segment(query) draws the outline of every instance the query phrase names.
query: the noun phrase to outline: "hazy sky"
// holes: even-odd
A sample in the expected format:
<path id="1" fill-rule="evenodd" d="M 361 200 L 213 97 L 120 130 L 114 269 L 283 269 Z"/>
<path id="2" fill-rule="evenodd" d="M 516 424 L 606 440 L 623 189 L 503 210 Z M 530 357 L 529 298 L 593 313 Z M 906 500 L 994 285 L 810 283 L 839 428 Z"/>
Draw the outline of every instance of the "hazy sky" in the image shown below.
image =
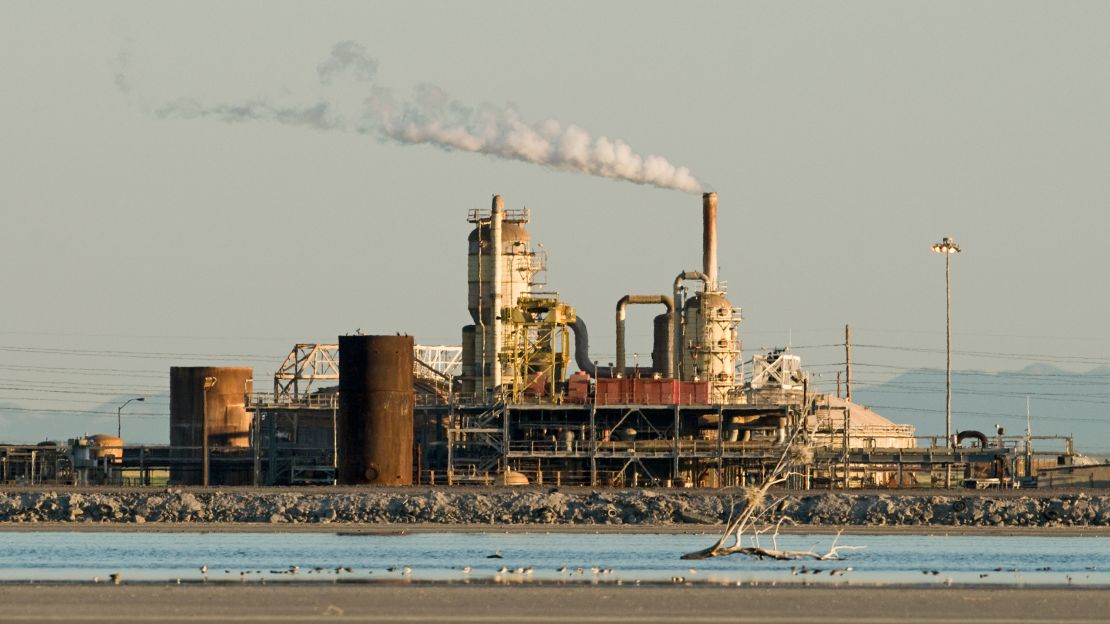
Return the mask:
<path id="1" fill-rule="evenodd" d="M 7 2 L 0 26 L 0 255 L 2 403 L 89 410 L 119 394 L 164 391 L 170 364 L 253 364 L 260 387 L 295 341 L 333 341 L 340 332 L 407 332 L 423 343 L 457 343 L 466 315 L 465 214 L 501 192 L 510 208 L 532 208 L 532 233 L 550 255 L 549 283 L 589 321 L 597 359 L 611 358 L 613 305 L 624 293 L 666 293 L 676 272 L 700 264 L 700 196 L 425 145 L 409 146 L 374 135 L 260 121 L 239 123 L 156 114 L 177 101 L 202 106 L 319 100 L 317 69 L 338 42 L 355 41 L 379 62 L 374 82 L 402 101 L 434 84 L 462 105 L 512 106 L 527 125 L 553 118 L 685 167 L 720 198 L 720 272 L 743 315 L 745 354 L 791 341 L 827 387 L 843 354 L 837 348 L 806 348 L 841 342 L 844 323 L 852 323 L 857 362 L 879 365 L 855 377 L 874 382 L 907 366 L 944 366 L 944 262 L 928 246 L 948 234 L 965 246 L 953 265 L 955 366 L 1012 370 L 1040 360 L 1079 371 L 1110 363 L 1106 281 L 1110 146 L 1110 2 L 592 3 L 267 2 Z M 630 313 L 630 352 L 649 353 L 651 310 Z M 362 99 L 371 87 L 347 83 L 342 97 Z M 105 368 L 140 372 L 126 379 L 98 375 Z M 1019 354 L 1000 359 L 962 352 Z"/>

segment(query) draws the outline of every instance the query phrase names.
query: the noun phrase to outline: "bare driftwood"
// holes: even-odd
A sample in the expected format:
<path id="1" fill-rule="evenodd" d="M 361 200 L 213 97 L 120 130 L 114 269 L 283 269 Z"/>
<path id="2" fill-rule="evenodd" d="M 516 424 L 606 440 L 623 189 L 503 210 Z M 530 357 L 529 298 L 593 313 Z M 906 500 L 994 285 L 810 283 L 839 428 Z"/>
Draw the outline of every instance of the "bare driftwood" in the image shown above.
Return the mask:
<path id="1" fill-rule="evenodd" d="M 864 547 L 846 546 L 836 546 L 840 536 L 839 532 L 827 552 L 821 553 L 812 549 L 804 551 L 778 549 L 777 538 L 782 524 L 793 521 L 782 515 L 774 520 L 775 511 L 786 497 L 780 498 L 767 502 L 770 489 L 784 482 L 790 477 L 789 467 L 792 455 L 799 452 L 796 446 L 801 427 L 794 430 L 774 468 L 766 477 L 761 485 L 745 488 L 742 511 L 737 515 L 734 502 L 728 523 L 719 540 L 709 548 L 685 554 L 681 558 L 687 560 L 697 560 L 737 554 L 741 554 L 760 559 L 787 560 L 810 559 L 825 561 L 843 559 L 839 551 L 860 549 Z M 760 545 L 760 535 L 770 532 L 771 548 Z M 744 546 L 744 532 L 750 532 L 750 545 Z"/>

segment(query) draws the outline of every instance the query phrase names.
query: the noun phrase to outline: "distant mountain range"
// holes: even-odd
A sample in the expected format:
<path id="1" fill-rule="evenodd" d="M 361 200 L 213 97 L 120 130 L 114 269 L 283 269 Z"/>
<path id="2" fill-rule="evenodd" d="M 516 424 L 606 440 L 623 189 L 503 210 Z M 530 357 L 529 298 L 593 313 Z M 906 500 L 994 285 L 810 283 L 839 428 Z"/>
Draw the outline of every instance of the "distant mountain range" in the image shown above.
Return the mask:
<path id="1" fill-rule="evenodd" d="M 10 402 L 0 403 L 0 441 L 7 443 L 36 443 L 46 440 L 62 441 L 88 434 L 107 433 L 115 435 L 117 428 L 117 408 L 134 395 L 123 395 L 97 406 L 77 408 L 73 412 L 44 410 Z M 131 402 L 122 412 L 122 436 L 126 443 L 167 444 L 169 439 L 169 395 L 153 395 L 145 397 L 145 402 Z"/>
<path id="2" fill-rule="evenodd" d="M 994 373 L 969 370 L 953 371 L 953 431 L 972 429 L 994 436 L 996 425 L 1003 427 L 1007 435 L 1022 435 L 1026 427 L 1026 396 L 1029 400 L 1033 436 L 1054 435 L 1073 436 L 1077 451 L 1094 456 L 1110 456 L 1110 367 L 1103 367 L 1084 372 L 1071 372 L 1046 364 L 1034 364 L 1020 370 Z M 883 383 L 853 387 L 853 400 L 868 406 L 894 422 L 914 425 L 919 435 L 945 434 L 945 370 L 915 369 L 903 373 Z M 1047 441 L 1035 448 L 1055 448 Z"/>

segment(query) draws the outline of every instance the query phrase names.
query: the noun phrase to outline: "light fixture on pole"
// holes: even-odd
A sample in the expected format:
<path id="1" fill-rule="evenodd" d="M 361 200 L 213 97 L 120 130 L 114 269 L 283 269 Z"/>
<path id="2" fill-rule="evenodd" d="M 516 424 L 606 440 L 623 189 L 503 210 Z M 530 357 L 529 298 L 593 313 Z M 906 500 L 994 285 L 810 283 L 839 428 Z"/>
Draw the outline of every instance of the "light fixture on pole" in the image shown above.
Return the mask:
<path id="1" fill-rule="evenodd" d="M 117 437 L 122 439 L 121 424 L 121 419 L 122 409 L 132 401 L 144 402 L 146 397 L 137 397 L 129 399 L 124 403 L 117 408 Z"/>
<path id="2" fill-rule="evenodd" d="M 217 377 L 204 377 L 203 394 L 202 450 L 202 485 L 207 487 L 209 484 L 209 426 L 207 398 L 207 392 L 217 384 Z"/>
<path id="3" fill-rule="evenodd" d="M 961 248 L 953 238 L 945 237 L 941 242 L 933 245 L 932 251 L 945 255 L 946 312 L 946 447 L 952 448 L 951 419 L 951 297 L 950 277 L 951 255 L 961 252 Z"/>

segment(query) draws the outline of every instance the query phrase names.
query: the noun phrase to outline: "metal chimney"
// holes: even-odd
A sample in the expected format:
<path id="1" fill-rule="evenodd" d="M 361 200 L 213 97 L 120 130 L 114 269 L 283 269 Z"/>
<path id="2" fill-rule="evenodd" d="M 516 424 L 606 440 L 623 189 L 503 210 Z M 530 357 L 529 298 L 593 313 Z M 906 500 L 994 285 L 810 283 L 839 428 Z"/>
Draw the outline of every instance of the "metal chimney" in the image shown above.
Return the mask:
<path id="1" fill-rule="evenodd" d="M 706 291 L 717 291 L 717 273 L 718 269 L 717 256 L 717 192 L 703 193 L 703 271 L 708 279 L 705 285 Z"/>
<path id="2" fill-rule="evenodd" d="M 491 314 L 493 329 L 488 347 L 488 361 L 493 365 L 490 378 L 492 387 L 496 390 L 502 383 L 501 366 L 499 359 L 503 331 L 500 316 L 503 303 L 502 299 L 503 273 L 502 244 L 502 226 L 505 214 L 503 196 L 495 195 L 492 200 L 491 213 L 491 256 L 492 267 Z"/>

